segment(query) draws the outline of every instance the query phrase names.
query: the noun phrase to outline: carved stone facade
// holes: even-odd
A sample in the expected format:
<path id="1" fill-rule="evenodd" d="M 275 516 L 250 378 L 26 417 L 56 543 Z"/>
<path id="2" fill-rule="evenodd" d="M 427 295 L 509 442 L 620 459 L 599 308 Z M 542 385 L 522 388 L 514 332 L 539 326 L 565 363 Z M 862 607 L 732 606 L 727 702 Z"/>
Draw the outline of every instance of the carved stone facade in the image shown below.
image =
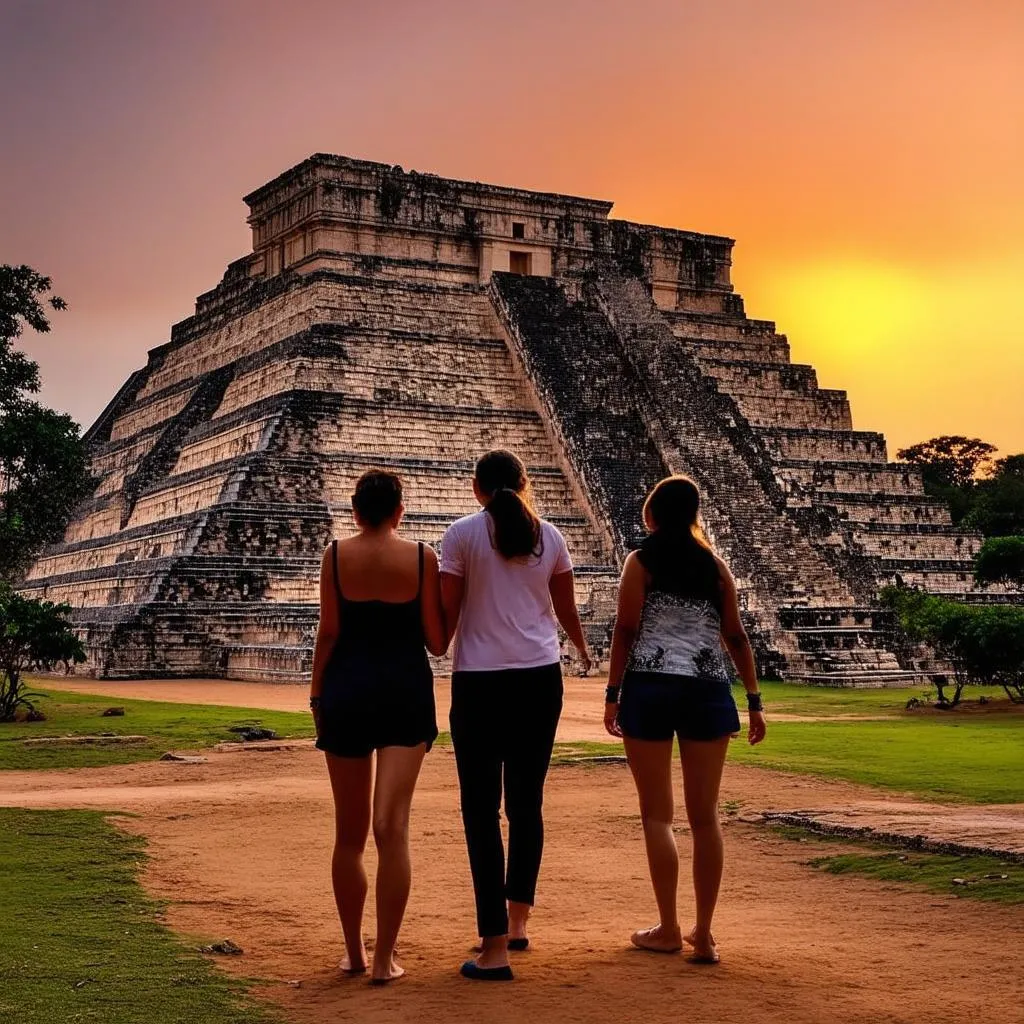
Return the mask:
<path id="1" fill-rule="evenodd" d="M 517 450 L 530 467 L 538 509 L 565 531 L 577 568 L 579 601 L 595 647 L 607 647 L 619 564 L 640 535 L 639 509 L 647 488 L 669 471 L 690 473 L 704 489 L 707 533 L 733 567 L 763 673 L 839 685 L 876 685 L 919 676 L 928 666 L 898 658 L 874 598 L 880 583 L 894 579 L 974 600 L 971 563 L 979 538 L 952 529 L 946 508 L 924 496 L 918 471 L 888 462 L 882 435 L 853 430 L 846 393 L 818 388 L 813 368 L 790 363 L 787 340 L 769 322 L 748 320 L 730 282 L 731 239 L 610 220 L 611 203 L 443 179 L 368 162 L 318 154 L 248 196 L 254 252 L 230 265 L 221 283 L 126 382 L 87 434 L 98 484 L 58 545 L 43 553 L 23 586 L 27 593 L 70 602 L 90 651 L 89 670 L 107 677 L 204 675 L 298 681 L 308 673 L 318 612 L 315 576 L 325 541 L 352 530 L 350 496 L 355 477 L 372 465 L 393 468 L 406 480 L 406 534 L 436 543 L 449 522 L 476 507 L 468 481 L 475 456 L 498 444 Z"/>

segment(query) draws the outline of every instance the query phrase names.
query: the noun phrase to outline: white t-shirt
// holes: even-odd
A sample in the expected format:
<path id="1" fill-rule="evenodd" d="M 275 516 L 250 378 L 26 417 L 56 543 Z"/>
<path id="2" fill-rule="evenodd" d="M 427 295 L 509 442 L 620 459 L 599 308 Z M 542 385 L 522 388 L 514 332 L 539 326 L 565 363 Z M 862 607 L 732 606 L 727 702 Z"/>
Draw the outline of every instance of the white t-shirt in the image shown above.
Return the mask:
<path id="1" fill-rule="evenodd" d="M 538 667 L 558 663 L 561 657 L 556 623 L 548 585 L 552 576 L 573 569 L 565 540 L 556 527 L 541 520 L 542 551 L 539 557 L 507 560 L 492 545 L 490 515 L 483 510 L 455 521 L 442 538 L 440 572 L 465 578 L 465 593 L 454 647 L 453 664 L 454 671 L 487 671 Z"/>

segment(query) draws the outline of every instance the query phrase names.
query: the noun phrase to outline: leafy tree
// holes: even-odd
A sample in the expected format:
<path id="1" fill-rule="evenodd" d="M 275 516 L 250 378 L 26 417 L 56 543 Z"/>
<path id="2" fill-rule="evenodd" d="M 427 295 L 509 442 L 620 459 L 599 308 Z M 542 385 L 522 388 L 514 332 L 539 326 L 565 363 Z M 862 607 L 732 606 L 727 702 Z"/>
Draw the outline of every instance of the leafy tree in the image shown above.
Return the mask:
<path id="1" fill-rule="evenodd" d="M 48 309 L 65 310 L 65 300 L 49 294 L 52 281 L 26 266 L 0 265 L 0 580 L 13 582 L 19 579 L 45 544 L 58 540 L 74 507 L 91 489 L 87 458 L 77 424 L 68 416 L 46 408 L 30 397 L 40 390 L 39 366 L 13 345 L 26 326 L 42 334 L 49 331 Z"/>
<path id="2" fill-rule="evenodd" d="M 963 524 L 989 537 L 1024 536 L 1024 454 L 1016 454 L 996 460 L 987 478 L 978 482 L 973 489 L 971 507 L 964 518 Z"/>
<path id="3" fill-rule="evenodd" d="M 34 709 L 32 698 L 39 695 L 28 692 L 23 676 L 26 672 L 34 670 L 48 671 L 62 663 L 67 670 L 72 663 L 84 663 L 86 656 L 84 647 L 72 629 L 68 617 L 71 610 L 69 605 L 26 598 L 12 590 L 9 584 L 0 583 L 0 721 L 12 721 L 19 708 Z"/>
<path id="4" fill-rule="evenodd" d="M 980 550 L 975 563 L 975 578 L 980 584 L 1003 583 L 1020 588 L 1024 588 L 1024 536 L 1012 536 L 1010 537 L 992 537 L 985 541 Z"/>
<path id="5" fill-rule="evenodd" d="M 979 439 L 960 436 L 940 436 L 897 451 L 897 458 L 920 467 L 926 486 L 968 488 L 972 486 L 979 471 L 990 463 L 996 447 Z"/>
<path id="6" fill-rule="evenodd" d="M 881 593 L 882 602 L 895 610 L 900 628 L 910 640 L 926 643 L 953 668 L 953 696 L 947 696 L 945 690 L 948 683 L 941 677 L 935 677 L 939 707 L 953 708 L 960 703 L 964 687 L 970 683 L 1002 686 L 1011 700 L 1024 703 L 1024 608 L 1013 606 L 971 606 L 902 587 L 886 587 Z"/>

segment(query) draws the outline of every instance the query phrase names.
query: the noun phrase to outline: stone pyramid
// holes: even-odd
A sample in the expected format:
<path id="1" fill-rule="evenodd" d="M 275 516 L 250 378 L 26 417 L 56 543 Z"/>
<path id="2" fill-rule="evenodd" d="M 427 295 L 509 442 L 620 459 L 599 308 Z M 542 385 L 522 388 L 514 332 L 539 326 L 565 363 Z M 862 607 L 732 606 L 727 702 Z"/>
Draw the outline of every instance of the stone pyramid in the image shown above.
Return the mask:
<path id="1" fill-rule="evenodd" d="M 933 591 L 974 598 L 971 569 L 979 538 L 953 530 L 946 507 L 925 497 L 917 470 L 888 462 L 882 435 L 853 430 L 846 393 L 818 388 L 813 367 L 791 364 L 787 340 L 769 322 L 749 320 L 730 282 L 732 239 L 609 220 L 611 203 L 445 179 L 345 157 L 315 155 L 247 196 L 254 252 L 231 264 L 219 286 L 198 298 L 195 310 L 125 383 L 87 433 L 98 485 L 59 543 L 42 555 L 24 584 L 25 592 L 71 603 L 90 652 L 89 670 L 104 677 L 200 676 L 297 681 L 307 677 L 316 627 L 318 558 L 329 537 L 352 531 L 349 497 L 357 475 L 373 465 L 394 468 L 406 483 L 405 534 L 436 543 L 451 520 L 476 508 L 469 483 L 474 457 L 498 444 L 519 451 L 531 470 L 538 509 L 566 533 L 576 565 L 581 609 L 596 648 L 607 648 L 619 565 L 641 534 L 639 511 L 645 491 L 666 472 L 689 472 L 705 490 L 705 523 L 710 537 L 734 568 L 762 673 L 838 685 L 879 685 L 920 676 L 929 664 L 894 646 L 890 622 L 874 601 L 880 584 L 898 578 Z"/>

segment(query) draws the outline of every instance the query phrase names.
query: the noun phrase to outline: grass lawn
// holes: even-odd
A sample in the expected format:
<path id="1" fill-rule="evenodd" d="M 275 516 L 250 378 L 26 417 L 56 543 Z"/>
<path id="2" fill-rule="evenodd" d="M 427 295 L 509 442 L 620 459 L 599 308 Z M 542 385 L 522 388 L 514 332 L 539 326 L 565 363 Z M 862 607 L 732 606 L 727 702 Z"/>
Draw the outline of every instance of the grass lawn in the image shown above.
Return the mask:
<path id="1" fill-rule="evenodd" d="M 66 1021 L 93 1021 L 111 1024 L 264 1024 L 275 1019 L 246 997 L 243 986 L 215 969 L 191 948 L 159 922 L 159 906 L 148 898 L 135 875 L 143 856 L 143 840 L 118 831 L 97 812 L 0 809 L 0 1016 L 0 1020 L 29 1024 L 55 1024 Z"/>
<path id="2" fill-rule="evenodd" d="M 812 867 L 834 874 L 857 874 L 883 881 L 921 885 L 933 891 L 958 897 L 1012 905 L 1024 904 L 1024 864 L 989 855 L 959 855 L 900 850 L 872 840 L 822 834 L 798 827 L 773 825 L 768 827 L 772 833 L 791 840 L 820 845 L 837 844 L 845 848 L 843 853 L 815 857 L 806 863 Z"/>
<path id="3" fill-rule="evenodd" d="M 911 792 L 927 799 L 987 803 L 1024 802 L 1024 717 L 999 713 L 988 715 L 976 711 L 958 710 L 938 714 L 904 711 L 907 698 L 923 694 L 923 689 L 843 690 L 807 687 L 781 683 L 762 683 L 770 728 L 766 742 L 752 749 L 741 737 L 730 745 L 730 759 L 738 763 L 840 779 Z M 622 754 L 621 743 L 575 743 L 558 745 L 555 758 L 563 763 L 577 756 Z M 836 717 L 836 721 L 771 722 L 772 710 L 825 718 Z M 1002 690 L 970 690 L 971 701 L 983 693 L 994 697 Z M 866 715 L 880 720 L 842 720 L 842 715 Z M 738 703 L 743 706 L 742 692 L 737 689 Z"/>
<path id="4" fill-rule="evenodd" d="M 1012 905 L 1024 904 L 1024 866 L 989 856 L 963 856 L 914 852 L 886 851 L 882 852 L 848 853 L 817 858 L 810 862 L 811 866 L 833 874 L 857 874 L 883 881 L 921 885 L 932 891 L 963 897 Z"/>
<path id="5" fill-rule="evenodd" d="M 272 729 L 282 738 L 311 737 L 314 733 L 311 717 L 305 713 L 283 712 L 114 698 L 53 691 L 36 704 L 48 716 L 46 721 L 30 723 L 0 723 L 0 769 L 72 768 L 98 766 L 156 759 L 169 750 L 195 749 L 239 738 L 229 731 L 230 726 L 259 725 Z M 21 740 L 34 737 L 72 735 L 95 735 L 104 732 L 147 736 L 146 744 L 127 746 L 26 746 Z M 111 706 L 124 707 L 124 717 L 102 717 L 102 711 Z"/>

